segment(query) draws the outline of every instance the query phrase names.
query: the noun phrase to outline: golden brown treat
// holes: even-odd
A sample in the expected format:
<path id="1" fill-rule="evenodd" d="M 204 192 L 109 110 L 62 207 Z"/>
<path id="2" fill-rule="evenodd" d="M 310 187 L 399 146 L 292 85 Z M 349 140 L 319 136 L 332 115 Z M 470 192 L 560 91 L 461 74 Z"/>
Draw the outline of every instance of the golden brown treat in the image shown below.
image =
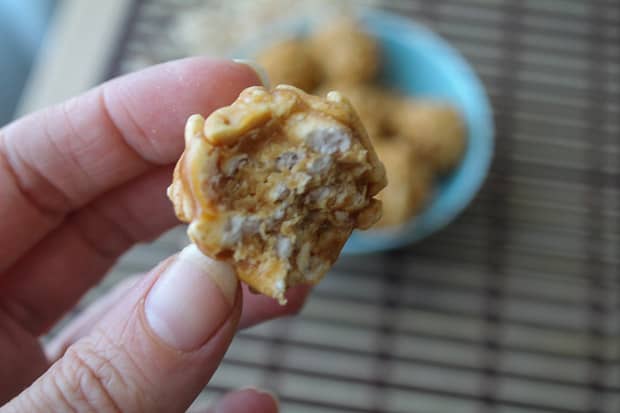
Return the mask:
<path id="1" fill-rule="evenodd" d="M 393 114 L 391 120 L 396 133 L 409 139 L 413 144 L 418 155 L 424 159 L 428 160 L 438 173 L 445 174 L 455 167 L 459 162 L 466 147 L 466 132 L 464 123 L 459 113 L 452 107 L 442 103 L 414 101 L 406 101 Z"/>
<path id="2" fill-rule="evenodd" d="M 291 86 L 278 86 L 270 92 L 261 87 L 251 87 L 245 90 L 232 105 L 215 111 L 205 120 L 199 115 L 190 116 L 185 131 L 186 148 L 175 169 L 174 180 L 168 191 L 178 217 L 189 224 L 188 234 L 201 250 L 212 258 L 229 260 L 236 269 L 239 278 L 255 290 L 285 303 L 284 294 L 288 287 L 301 283 L 317 283 L 336 260 L 342 247 L 354 228 L 369 228 L 380 218 L 381 203 L 373 198 L 386 184 L 385 172 L 357 116 L 348 101 L 337 93 L 331 93 L 324 99 L 309 95 Z"/>
<path id="3" fill-rule="evenodd" d="M 421 211 L 425 205 L 432 191 L 434 175 L 428 163 L 418 158 L 411 144 L 404 138 L 395 138 L 391 140 L 380 140 L 375 146 L 379 159 L 385 164 L 388 182 L 387 186 L 378 196 L 383 205 L 383 212 L 382 217 L 376 225 L 378 227 L 390 227 L 400 225 L 407 222 L 410 218 Z"/>
<path id="4" fill-rule="evenodd" d="M 380 62 L 380 53 L 378 44 L 374 38 L 362 31 L 358 24 L 353 20 L 344 18 L 333 21 L 326 27 L 316 33 L 310 38 L 311 50 L 317 62 L 322 66 L 324 74 L 328 81 L 340 83 L 357 83 L 371 81 L 377 74 Z"/>
<path id="5" fill-rule="evenodd" d="M 263 51 L 257 58 L 258 63 L 264 67 L 273 85 L 286 84 L 294 86 L 308 92 L 312 91 L 321 81 L 321 70 L 318 64 L 310 53 L 307 44 L 302 40 L 297 40 L 293 39 L 283 41 L 272 46 Z"/>

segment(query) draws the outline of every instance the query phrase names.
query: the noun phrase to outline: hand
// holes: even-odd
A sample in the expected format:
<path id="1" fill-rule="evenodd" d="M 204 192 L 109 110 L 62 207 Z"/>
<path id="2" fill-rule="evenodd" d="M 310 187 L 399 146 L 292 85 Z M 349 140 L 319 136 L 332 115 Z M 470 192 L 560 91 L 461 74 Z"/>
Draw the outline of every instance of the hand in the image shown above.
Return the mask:
<path id="1" fill-rule="evenodd" d="M 184 412 L 212 376 L 238 328 L 297 311 L 303 303 L 306 289 L 291 290 L 287 307 L 281 307 L 271 299 L 250 294 L 240 286 L 230 266 L 206 258 L 191 246 L 131 283 L 126 282 L 77 319 L 44 350 L 38 340 L 90 287 L 94 286 L 122 253 L 137 242 L 149 240 L 178 223 L 164 192 L 171 179 L 172 165 L 182 152 L 184 122 L 191 113 L 207 114 L 216 108 L 231 103 L 243 88 L 259 82 L 256 73 L 248 66 L 232 62 L 195 58 L 163 64 L 107 83 L 65 103 L 20 119 L 0 130 L 0 403 L 2 412 L 75 411 Z M 243 411 L 274 412 L 278 410 L 272 398 L 250 389 L 227 395 L 213 411 L 230 413 Z"/>

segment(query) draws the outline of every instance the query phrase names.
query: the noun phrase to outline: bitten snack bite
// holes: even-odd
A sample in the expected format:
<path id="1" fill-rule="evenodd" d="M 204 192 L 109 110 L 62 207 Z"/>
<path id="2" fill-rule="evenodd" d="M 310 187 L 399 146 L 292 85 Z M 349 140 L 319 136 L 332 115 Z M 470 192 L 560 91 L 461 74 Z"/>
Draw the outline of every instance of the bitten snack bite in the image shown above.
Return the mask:
<path id="1" fill-rule="evenodd" d="M 317 283 L 337 259 L 341 249 L 354 228 L 367 229 L 381 217 L 381 203 L 373 197 L 386 185 L 385 171 L 374 150 L 359 119 L 348 101 L 338 92 L 330 92 L 325 99 L 309 95 L 291 86 L 279 86 L 271 91 L 258 87 L 251 87 L 243 91 L 233 104 L 215 111 L 205 120 L 201 115 L 193 115 L 187 121 L 185 133 L 185 150 L 175 168 L 173 182 L 168 191 L 178 217 L 189 224 L 188 235 L 207 256 L 231 262 L 240 278 L 255 290 L 285 303 L 284 293 L 288 287 L 302 283 Z"/>

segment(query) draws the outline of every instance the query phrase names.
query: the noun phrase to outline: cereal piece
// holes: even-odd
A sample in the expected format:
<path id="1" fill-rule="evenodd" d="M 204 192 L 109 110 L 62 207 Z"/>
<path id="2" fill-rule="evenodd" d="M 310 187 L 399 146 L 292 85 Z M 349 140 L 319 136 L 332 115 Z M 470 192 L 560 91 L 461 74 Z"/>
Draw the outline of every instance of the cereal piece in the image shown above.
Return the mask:
<path id="1" fill-rule="evenodd" d="M 458 164 L 464 152 L 466 145 L 466 132 L 464 123 L 459 113 L 452 107 L 444 104 L 436 103 L 407 101 L 393 113 L 391 120 L 398 134 L 408 138 L 414 145 L 417 154 L 430 162 L 437 172 L 444 174 L 448 172 Z"/>
<path id="2" fill-rule="evenodd" d="M 233 264 L 239 277 L 253 289 L 284 302 L 285 288 L 301 283 L 317 283 L 333 264 L 353 228 L 369 228 L 380 218 L 381 203 L 373 198 L 386 184 L 384 167 L 379 161 L 357 116 L 348 101 L 333 91 L 325 99 L 308 95 L 292 86 L 278 86 L 270 92 L 261 87 L 247 88 L 232 105 L 215 111 L 205 120 L 199 115 L 190 116 L 186 126 L 186 149 L 175 169 L 174 180 L 168 191 L 178 217 L 189 224 L 188 235 L 204 253 L 216 259 L 225 259 Z"/>
<path id="3" fill-rule="evenodd" d="M 350 19 L 340 19 L 330 23 L 328 26 L 314 34 L 310 39 L 311 49 L 316 60 L 322 66 L 324 74 L 329 81 L 341 83 L 358 83 L 372 80 L 376 75 L 378 71 L 380 60 L 379 46 L 374 38 L 362 31 L 356 22 Z"/>
<path id="4" fill-rule="evenodd" d="M 382 140 L 374 146 L 380 159 L 385 164 L 388 181 L 388 185 L 378 196 L 383 205 L 383 212 L 382 217 L 376 225 L 378 227 L 391 227 L 400 225 L 407 222 L 410 218 L 421 211 L 425 205 L 432 191 L 434 177 L 432 169 L 428 163 L 416 156 L 413 146 L 404 138 L 389 140 Z"/>
<path id="5" fill-rule="evenodd" d="M 266 49 L 257 57 L 257 61 L 264 67 L 273 85 L 286 84 L 294 86 L 308 92 L 312 91 L 321 82 L 321 70 L 318 64 L 310 53 L 305 42 L 301 40 L 287 40 L 276 44 Z"/>

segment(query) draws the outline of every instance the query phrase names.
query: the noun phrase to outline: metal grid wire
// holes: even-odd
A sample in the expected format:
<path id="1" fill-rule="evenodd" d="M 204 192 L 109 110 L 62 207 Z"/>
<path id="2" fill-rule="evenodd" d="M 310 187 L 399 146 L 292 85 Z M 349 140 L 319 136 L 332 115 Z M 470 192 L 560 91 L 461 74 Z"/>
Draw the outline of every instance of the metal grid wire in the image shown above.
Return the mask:
<path id="1" fill-rule="evenodd" d="M 300 317 L 268 323 L 239 334 L 205 394 L 208 398 L 229 389 L 254 384 L 273 389 L 280 395 L 284 412 L 620 412 L 620 3 L 616 1 L 542 0 L 384 0 L 383 8 L 411 17 L 437 31 L 465 55 L 481 77 L 493 102 L 496 127 L 496 156 L 488 180 L 476 200 L 458 220 L 442 232 L 407 249 L 379 255 L 343 259 L 314 293 Z M 170 0 L 137 0 L 110 72 L 116 74 L 169 57 L 175 45 L 163 40 L 161 26 L 189 2 Z M 179 247 L 179 231 L 174 231 L 153 244 L 136 248 L 124 257 L 100 290 L 129 273 L 143 270 Z"/>

